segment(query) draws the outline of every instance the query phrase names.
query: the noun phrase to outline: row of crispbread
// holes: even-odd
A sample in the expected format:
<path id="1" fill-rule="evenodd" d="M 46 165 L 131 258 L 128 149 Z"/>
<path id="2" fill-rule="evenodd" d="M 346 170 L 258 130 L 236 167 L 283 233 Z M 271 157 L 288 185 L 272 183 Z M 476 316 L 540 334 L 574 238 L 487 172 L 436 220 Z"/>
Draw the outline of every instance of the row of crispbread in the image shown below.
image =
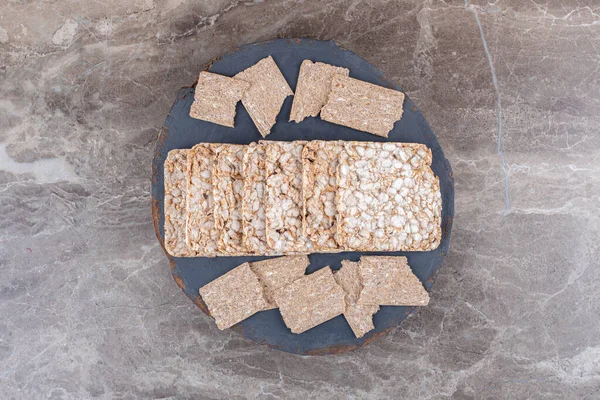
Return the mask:
<path id="1" fill-rule="evenodd" d="M 396 121 L 402 119 L 404 94 L 400 92 L 355 79 L 349 77 L 349 69 L 304 59 L 301 65 L 295 94 L 289 120 L 299 122 L 308 117 L 315 117 L 320 113 L 323 120 L 381 136 L 386 137 Z M 268 56 L 233 77 L 229 77 L 204 71 L 200 73 L 195 89 L 194 100 L 190 110 L 191 117 L 234 128 L 236 104 L 241 101 L 262 136 L 266 138 L 274 124 L 286 97 L 294 94 L 272 57 Z"/>
<path id="2" fill-rule="evenodd" d="M 435 249 L 441 241 L 441 214 L 442 206 L 439 182 L 431 170 L 431 152 L 425 145 L 409 143 L 341 142 L 336 141 L 286 142 L 264 141 L 247 145 L 201 143 L 188 150 L 172 150 L 165 161 L 165 247 L 170 254 L 179 257 L 208 256 L 308 254 L 314 252 L 365 251 L 426 251 Z"/>
<path id="3" fill-rule="evenodd" d="M 360 262 L 343 261 L 340 269 L 333 272 L 328 266 L 308 275 L 303 275 L 309 263 L 307 256 L 290 256 L 243 264 L 200 288 L 200 294 L 220 329 L 226 329 L 260 311 L 279 308 L 284 321 L 293 333 L 302 333 L 343 313 L 356 337 L 360 338 L 374 328 L 372 317 L 382 305 L 405 306 L 423 306 L 429 303 L 429 295 L 408 265 L 406 257 L 362 256 Z"/>

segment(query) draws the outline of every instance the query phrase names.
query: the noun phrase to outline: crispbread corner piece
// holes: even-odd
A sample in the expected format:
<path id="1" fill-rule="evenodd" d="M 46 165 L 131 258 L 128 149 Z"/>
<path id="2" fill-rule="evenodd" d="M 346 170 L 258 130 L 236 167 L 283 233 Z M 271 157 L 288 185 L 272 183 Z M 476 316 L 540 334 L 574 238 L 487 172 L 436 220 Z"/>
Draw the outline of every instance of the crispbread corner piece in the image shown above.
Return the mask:
<path id="1" fill-rule="evenodd" d="M 244 263 L 202 287 L 199 291 L 201 296 L 215 320 L 218 328 L 222 330 L 230 327 L 247 318 L 266 307 L 267 303 L 264 297 L 263 288 L 257 277 L 252 271 L 248 263 Z"/>
<path id="2" fill-rule="evenodd" d="M 429 302 L 429 295 L 418 278 L 414 274 L 408 264 L 406 257 L 398 256 L 363 256 L 360 261 L 359 267 L 362 284 L 362 290 L 359 298 L 357 302 L 360 305 L 384 305 L 407 306 L 426 306 Z"/>
<path id="3" fill-rule="evenodd" d="M 286 325 L 292 332 L 297 334 L 302 333 L 343 313 L 345 309 L 345 291 L 336 283 L 330 268 L 327 266 L 298 280 L 276 291 L 274 297 Z"/>
<path id="4" fill-rule="evenodd" d="M 194 101 L 190 110 L 190 117 L 203 120 L 230 127 L 234 127 L 234 122 L 235 112 L 237 102 L 241 100 L 244 94 L 251 85 L 244 81 L 229 77 L 204 71 L 201 71 L 199 75 L 194 95 Z"/>
<path id="5" fill-rule="evenodd" d="M 297 84 L 289 120 L 299 123 L 307 117 L 314 117 L 318 115 L 321 109 L 327 101 L 328 94 L 330 93 L 332 80 L 334 74 L 345 76 L 349 76 L 349 69 L 319 62 L 314 63 L 310 60 L 304 60 L 301 65 Z"/>
<path id="6" fill-rule="evenodd" d="M 395 122 L 401 119 L 403 110 L 404 93 L 338 74 L 334 74 L 332 80 L 332 88 L 329 94 L 327 102 L 320 112 L 323 120 L 373 134 L 378 136 L 387 137 Z"/>
<path id="7" fill-rule="evenodd" d="M 286 97 L 293 94 L 287 82 L 272 57 L 268 56 L 249 68 L 237 74 L 234 78 L 250 83 L 250 88 L 247 90 L 242 98 L 242 103 L 262 136 L 265 137 L 270 133 L 271 128 L 274 124 Z"/>
<path id="8" fill-rule="evenodd" d="M 341 268 L 333 273 L 336 281 L 344 290 L 346 294 L 345 297 L 346 305 L 344 316 L 356 337 L 360 338 L 373 329 L 374 329 L 373 316 L 379 309 L 379 305 L 361 305 L 357 304 L 362 288 L 361 278 L 359 268 L 359 263 L 346 260 L 343 260 Z"/>
<path id="9" fill-rule="evenodd" d="M 274 292 L 300 278 L 304 275 L 306 269 L 310 263 L 307 255 L 299 255 L 295 256 L 287 256 L 269 259 L 250 263 L 251 269 L 258 277 L 263 286 L 265 295 L 268 305 L 265 309 L 272 309 L 277 308 L 277 304 L 274 298 Z"/>

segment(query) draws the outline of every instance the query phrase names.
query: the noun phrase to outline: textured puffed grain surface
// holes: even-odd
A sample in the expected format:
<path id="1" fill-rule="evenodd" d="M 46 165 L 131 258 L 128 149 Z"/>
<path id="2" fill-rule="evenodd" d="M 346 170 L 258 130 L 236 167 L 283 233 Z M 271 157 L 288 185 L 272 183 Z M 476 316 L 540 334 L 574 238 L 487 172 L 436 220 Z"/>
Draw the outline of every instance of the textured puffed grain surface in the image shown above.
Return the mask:
<path id="1" fill-rule="evenodd" d="M 216 147 L 216 154 L 212 172 L 215 230 L 216 229 L 220 232 L 217 244 L 218 251 L 225 255 L 234 255 L 243 254 L 247 252 L 242 240 L 242 197 L 244 182 L 242 168 L 244 154 L 247 146 L 232 144 L 223 144 Z"/>
<path id="2" fill-rule="evenodd" d="M 264 295 L 262 286 L 257 277 L 252 271 L 248 263 L 244 263 L 204 286 L 199 290 L 201 296 L 215 320 L 218 328 L 222 330 L 230 327 L 254 314 L 259 311 L 264 309 L 267 305 Z"/>
<path id="3" fill-rule="evenodd" d="M 429 301 L 429 296 L 421 282 L 414 274 L 408 264 L 406 257 L 398 256 L 362 256 L 359 265 L 360 276 L 362 284 L 362 290 L 357 304 L 367 305 L 423 306 L 427 305 Z"/>
<path id="4" fill-rule="evenodd" d="M 297 256 L 287 256 L 264 260 L 250 263 L 251 269 L 257 276 L 263 286 L 265 298 L 268 304 L 267 309 L 278 308 L 274 298 L 274 293 L 278 290 L 288 285 L 303 276 L 310 262 L 306 255 L 299 255 Z"/>
<path id="5" fill-rule="evenodd" d="M 403 110 L 404 93 L 341 75 L 334 74 L 332 78 L 332 86 L 327 102 L 321 111 L 321 118 L 326 121 L 371 133 L 378 136 L 387 137 L 395 122 L 401 119 Z"/>
<path id="6" fill-rule="evenodd" d="M 337 241 L 345 250 L 368 251 L 426 251 L 436 249 L 441 240 L 441 219 L 442 203 L 439 182 L 430 167 L 432 158 L 430 149 L 421 144 L 407 143 L 346 142 L 340 156 L 338 168 L 338 188 L 336 197 L 337 215 Z"/>
<path id="7" fill-rule="evenodd" d="M 265 150 L 266 184 L 266 236 L 268 245 L 273 253 L 311 253 L 313 244 L 302 234 L 302 150 L 305 142 L 301 141 L 291 142 L 270 142 L 264 141 Z"/>
<path id="8" fill-rule="evenodd" d="M 337 170 L 339 154 L 342 148 L 342 142 L 332 141 L 310 141 L 304 147 L 302 153 L 303 178 L 302 182 L 303 188 L 302 192 L 303 198 L 303 233 L 312 243 L 315 250 L 325 252 L 338 251 L 339 247 L 336 241 L 336 220 L 337 210 L 336 205 L 337 177 Z"/>
<path id="9" fill-rule="evenodd" d="M 244 94 L 251 85 L 247 82 L 229 77 L 208 72 L 202 71 L 199 75 L 194 94 L 194 101 L 190 109 L 190 117 L 203 120 L 230 127 L 234 127 L 234 120 L 236 112 L 236 103 L 241 100 Z"/>
<path id="10" fill-rule="evenodd" d="M 349 76 L 349 71 L 347 68 L 339 67 L 319 62 L 314 63 L 309 60 L 304 60 L 301 65 L 298 77 L 298 81 L 294 95 L 294 98 L 290 115 L 290 121 L 301 122 L 305 117 L 316 117 L 327 101 L 328 95 L 331 90 L 333 74 L 345 76 Z"/>
<path id="11" fill-rule="evenodd" d="M 345 307 L 344 316 L 356 337 L 360 338 L 373 329 L 374 329 L 373 316 L 379 309 L 379 305 L 361 305 L 357 304 L 362 288 L 362 283 L 359 268 L 359 263 L 346 260 L 343 260 L 341 268 L 334 272 L 334 277 L 337 283 L 344 289 L 345 293 L 346 309 Z"/>
<path id="12" fill-rule="evenodd" d="M 345 312 L 345 292 L 336 282 L 330 268 L 327 266 L 311 274 L 297 280 L 285 287 L 276 291 L 274 297 L 286 325 L 294 333 L 302 333 Z"/>
<path id="13" fill-rule="evenodd" d="M 243 174 L 242 217 L 243 243 L 248 251 L 257 254 L 266 254 L 270 253 L 267 243 L 265 228 L 266 175 L 265 164 L 265 152 L 264 145 L 260 143 L 251 143 L 247 148 L 243 158 Z"/>
<path id="14" fill-rule="evenodd" d="M 187 164 L 187 154 L 188 150 L 171 150 L 166 158 L 164 166 L 164 183 L 165 187 L 164 206 L 164 214 L 165 218 L 164 227 L 164 246 L 168 253 L 176 257 L 190 257 L 195 255 L 195 252 L 188 248 L 185 236 L 187 212 L 186 208 Z"/>
<path id="15" fill-rule="evenodd" d="M 242 98 L 242 103 L 262 136 L 266 137 L 270 132 L 271 127 L 275 124 L 276 118 L 281 108 L 286 97 L 293 94 L 287 82 L 272 57 L 270 56 L 261 60 L 256 64 L 237 74 L 235 78 L 250 83 L 250 87 L 244 94 Z"/>
<path id="16" fill-rule="evenodd" d="M 187 184 L 187 202 L 186 239 L 189 247 L 201 256 L 214 256 L 217 252 L 217 243 L 220 232 L 215 228 L 212 180 L 212 171 L 215 158 L 214 145 L 206 143 L 200 143 L 192 148 L 188 153 Z"/>

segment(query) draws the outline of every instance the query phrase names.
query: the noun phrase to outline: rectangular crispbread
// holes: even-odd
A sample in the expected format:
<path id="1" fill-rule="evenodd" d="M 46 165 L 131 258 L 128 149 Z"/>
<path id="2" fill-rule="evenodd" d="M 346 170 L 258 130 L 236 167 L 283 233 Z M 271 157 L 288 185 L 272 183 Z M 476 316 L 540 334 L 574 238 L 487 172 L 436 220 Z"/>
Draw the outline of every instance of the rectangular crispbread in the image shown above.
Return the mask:
<path id="1" fill-rule="evenodd" d="M 266 307 L 267 303 L 264 297 L 263 288 L 257 277 L 252 271 L 248 263 L 244 263 L 202 287 L 199 290 L 201 296 L 215 320 L 218 328 L 222 330 L 230 327 L 247 318 Z"/>
<path id="2" fill-rule="evenodd" d="M 330 268 L 327 266 L 311 274 L 307 275 L 276 291 L 274 298 L 276 303 L 279 307 L 281 314 L 286 325 L 292 332 L 298 334 L 306 331 L 343 313 L 345 309 L 345 292 L 336 282 Z"/>
<path id="3" fill-rule="evenodd" d="M 403 110 L 404 93 L 338 74 L 334 74 L 332 78 L 332 87 L 328 97 L 328 101 L 322 109 L 320 115 L 323 120 L 380 136 L 387 137 L 395 122 L 401 119 Z"/>
<path id="4" fill-rule="evenodd" d="M 266 255 L 270 253 L 267 243 L 265 228 L 266 177 L 265 162 L 265 152 L 264 145 L 260 143 L 251 143 L 247 148 L 243 158 L 243 174 L 244 178 L 242 202 L 242 217 L 243 243 L 250 253 Z"/>
<path id="5" fill-rule="evenodd" d="M 265 309 L 270 309 L 277 308 L 277 304 L 274 299 L 274 293 L 279 289 L 288 285 L 303 276 L 306 269 L 310 263 L 306 255 L 300 255 L 298 256 L 288 256 L 269 259 L 250 263 L 251 269 L 258 277 L 264 289 L 264 294 L 268 304 Z"/>
<path id="6" fill-rule="evenodd" d="M 359 266 L 362 288 L 357 303 L 360 305 L 383 305 L 406 306 L 424 306 L 428 304 L 429 300 L 429 296 L 421 282 L 414 274 L 408 264 L 406 257 L 398 256 L 362 256 L 360 260 Z"/>
<path id="7" fill-rule="evenodd" d="M 190 111 L 190 117 L 203 120 L 230 127 L 234 127 L 234 119 L 236 112 L 236 103 L 241 100 L 244 94 L 250 86 L 248 82 L 225 76 L 212 73 L 203 70 L 199 75 L 194 94 L 194 101 L 191 106 Z"/>

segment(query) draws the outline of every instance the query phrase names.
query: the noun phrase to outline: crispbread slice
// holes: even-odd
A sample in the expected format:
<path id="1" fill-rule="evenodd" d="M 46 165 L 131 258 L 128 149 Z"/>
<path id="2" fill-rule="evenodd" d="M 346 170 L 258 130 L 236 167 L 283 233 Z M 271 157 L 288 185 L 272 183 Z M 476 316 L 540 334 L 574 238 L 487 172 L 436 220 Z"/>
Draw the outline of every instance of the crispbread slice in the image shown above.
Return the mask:
<path id="1" fill-rule="evenodd" d="M 438 177 L 434 176 L 430 166 L 432 159 L 431 151 L 424 145 L 412 143 L 345 142 L 339 158 L 336 202 L 337 210 L 337 242 L 343 249 L 359 251 L 428 251 L 437 248 L 441 240 L 441 219 L 442 203 Z"/>
<path id="2" fill-rule="evenodd" d="M 297 256 L 288 256 L 264 260 L 250 263 L 251 270 L 258 276 L 259 280 L 263 285 L 265 298 L 267 300 L 268 306 L 264 309 L 270 309 L 277 308 L 277 304 L 274 299 L 274 292 L 283 287 L 302 277 L 306 269 L 310 263 L 306 255 L 301 255 Z"/>
<path id="3" fill-rule="evenodd" d="M 199 75 L 195 90 L 193 102 L 190 111 L 190 117 L 203 120 L 230 127 L 234 127 L 234 122 L 235 112 L 237 102 L 241 100 L 244 94 L 250 86 L 248 82 L 225 76 L 212 73 L 203 70 Z"/>
<path id="4" fill-rule="evenodd" d="M 318 115 L 321 109 L 327 101 L 328 94 L 330 93 L 332 80 L 334 74 L 345 76 L 349 75 L 349 69 L 318 62 L 314 63 L 309 60 L 304 60 L 301 65 L 289 120 L 291 121 L 300 122 L 305 118 L 310 116 L 314 117 Z"/>
<path id="5" fill-rule="evenodd" d="M 270 132 L 271 127 L 275 124 L 277 115 L 278 115 L 286 97 L 293 94 L 287 82 L 272 57 L 268 56 L 249 68 L 237 74 L 234 78 L 250 83 L 250 88 L 247 90 L 242 98 L 242 103 L 262 136 L 266 137 Z"/>
<path id="6" fill-rule="evenodd" d="M 362 289 L 357 303 L 360 305 L 384 305 L 407 306 L 424 306 L 428 304 L 429 300 L 429 295 L 418 278 L 413 273 L 408 264 L 406 257 L 396 256 L 363 256 L 360 261 L 359 268 L 362 284 Z"/>
<path id="7" fill-rule="evenodd" d="M 315 272 L 299 279 L 275 292 L 274 298 L 286 325 L 294 333 L 302 333 L 343 313 L 345 309 L 344 290 L 337 284 L 329 267 L 325 267 Z"/>
<path id="8" fill-rule="evenodd" d="M 214 145 L 207 143 L 200 143 L 192 148 L 188 153 L 187 184 L 187 201 L 186 240 L 189 248 L 197 252 L 198 256 L 215 256 L 217 252 L 217 242 L 220 231 L 215 228 L 212 182 L 212 169 L 215 158 Z"/>
<path id="9" fill-rule="evenodd" d="M 334 123 L 380 136 L 387 137 L 395 122 L 401 119 L 403 110 L 404 93 L 338 74 L 334 74 L 332 80 L 332 88 L 326 104 L 321 110 L 321 119 Z"/>
<path id="10" fill-rule="evenodd" d="M 337 283 L 344 289 L 346 306 L 344 312 L 344 316 L 356 337 L 360 338 L 370 331 L 374 328 L 372 316 L 379 310 L 379 305 L 361 305 L 357 304 L 362 289 L 361 278 L 359 268 L 359 263 L 346 260 L 343 259 L 341 268 L 334 272 L 334 277 Z"/>
<path id="11" fill-rule="evenodd" d="M 336 204 L 337 180 L 336 176 L 339 154 L 342 148 L 342 142 L 332 141 L 313 141 L 306 143 L 302 152 L 303 177 L 302 181 L 303 189 L 303 234 L 309 238 L 313 245 L 315 250 L 325 252 L 340 251 L 335 238 L 337 229 L 336 222 L 337 209 Z"/>
<path id="12" fill-rule="evenodd" d="M 265 152 L 264 145 L 260 143 L 251 143 L 247 148 L 243 158 L 243 174 L 244 178 L 242 202 L 242 215 L 243 243 L 251 253 L 265 255 L 270 253 L 267 243 L 265 228 L 266 175 L 265 164 Z"/>
<path id="13" fill-rule="evenodd" d="M 266 152 L 266 236 L 269 247 L 276 254 L 297 253 L 306 254 L 312 252 L 312 244 L 302 233 L 302 163 L 301 158 L 304 141 L 286 142 L 263 141 Z"/>
<path id="14" fill-rule="evenodd" d="M 264 297 L 262 286 L 257 277 L 252 271 L 248 263 L 244 263 L 202 287 L 199 291 L 201 296 L 215 320 L 218 328 L 222 330 L 228 328 L 258 312 L 266 307 L 267 303 Z"/>
<path id="15" fill-rule="evenodd" d="M 244 182 L 242 171 L 242 161 L 247 145 L 222 144 L 217 146 L 215 151 L 216 155 L 212 173 L 214 208 L 215 228 L 220 231 L 218 242 L 218 251 L 225 255 L 240 255 L 248 252 L 242 241 L 242 194 Z"/>
<path id="16" fill-rule="evenodd" d="M 196 255 L 196 252 L 188 248 L 186 240 L 186 223 L 187 213 L 186 209 L 187 173 L 187 149 L 176 149 L 169 152 L 164 164 L 164 214 L 165 218 L 164 227 L 164 242 L 165 248 L 170 255 L 177 257 L 192 257 Z"/>

